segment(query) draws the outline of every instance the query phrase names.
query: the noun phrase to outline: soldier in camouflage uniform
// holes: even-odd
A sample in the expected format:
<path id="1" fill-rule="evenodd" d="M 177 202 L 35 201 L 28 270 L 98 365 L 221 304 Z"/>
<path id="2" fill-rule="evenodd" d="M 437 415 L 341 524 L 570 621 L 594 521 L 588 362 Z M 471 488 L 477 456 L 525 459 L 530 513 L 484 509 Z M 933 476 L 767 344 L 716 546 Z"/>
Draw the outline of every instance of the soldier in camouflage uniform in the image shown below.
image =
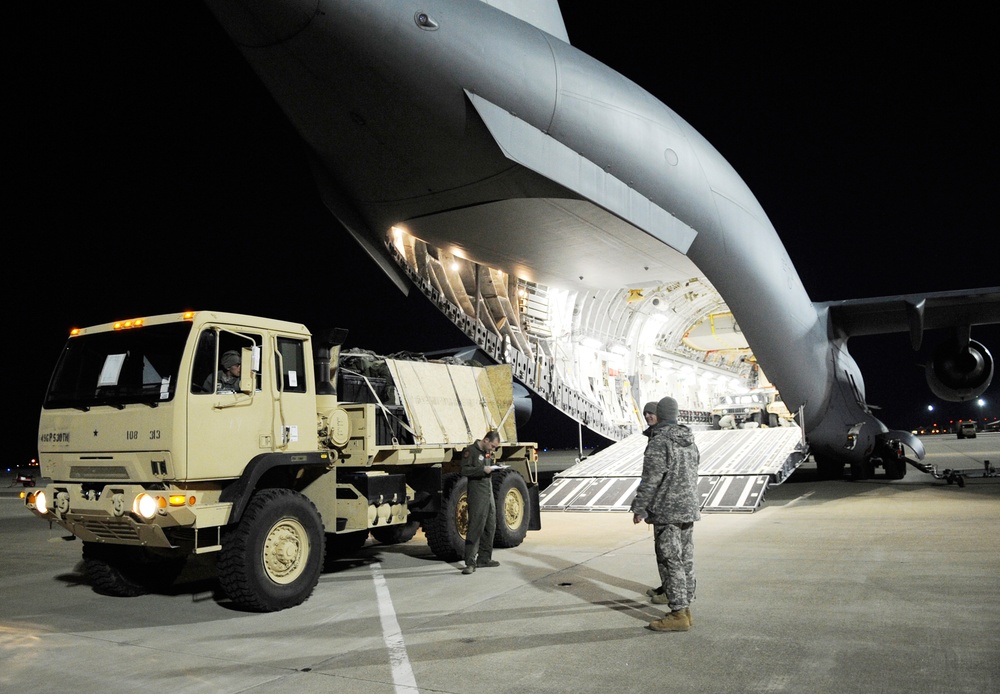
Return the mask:
<path id="1" fill-rule="evenodd" d="M 631 507 L 634 523 L 645 522 L 653 525 L 656 556 L 663 589 L 663 597 L 653 596 L 654 602 L 668 604 L 670 611 L 664 618 L 650 623 L 647 628 L 657 631 L 686 631 L 691 625 L 690 603 L 694 599 L 696 584 L 693 567 L 693 525 L 700 517 L 697 493 L 698 468 L 700 457 L 691 429 L 678 423 L 678 405 L 675 399 L 666 396 L 657 403 L 655 424 L 648 429 L 649 440 L 644 455 L 642 477 Z"/>
<path id="2" fill-rule="evenodd" d="M 220 362 L 221 368 L 217 373 L 215 377 L 216 382 L 215 387 L 215 392 L 221 392 L 228 391 L 239 392 L 239 388 L 241 377 L 241 358 L 239 352 L 232 350 L 228 350 L 222 356 Z M 213 392 L 213 377 L 210 375 L 205 381 L 203 388 L 206 392 Z"/>
<path id="3" fill-rule="evenodd" d="M 459 473 L 468 479 L 467 486 L 467 501 L 468 523 L 464 551 L 465 566 L 462 573 L 467 575 L 473 573 L 478 568 L 490 568 L 499 566 L 499 562 L 492 559 L 493 540 L 496 529 L 496 508 L 491 476 L 492 472 L 500 467 L 492 464 L 494 451 L 499 447 L 499 434 L 495 431 L 490 431 L 480 441 L 476 441 L 464 450 Z"/>

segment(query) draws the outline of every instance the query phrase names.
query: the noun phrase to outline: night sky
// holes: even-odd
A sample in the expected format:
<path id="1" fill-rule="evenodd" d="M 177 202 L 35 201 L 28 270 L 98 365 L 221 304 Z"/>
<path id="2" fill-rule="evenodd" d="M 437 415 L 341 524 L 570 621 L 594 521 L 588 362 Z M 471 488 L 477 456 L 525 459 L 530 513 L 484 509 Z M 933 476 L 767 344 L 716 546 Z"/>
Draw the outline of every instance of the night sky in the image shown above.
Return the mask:
<path id="1" fill-rule="evenodd" d="M 319 201 L 297 135 L 202 4 L 178 0 L 168 3 L 101 2 L 48 5 L 19 10 L 8 67 L 6 199 L 14 206 L 8 227 L 6 294 L 16 299 L 10 354 L 13 358 L 14 462 L 34 457 L 38 412 L 51 369 L 70 328 L 127 317 L 202 308 L 250 313 L 303 322 L 316 330 L 331 324 L 351 329 L 347 345 L 383 352 L 432 350 L 468 343 L 418 292 L 404 298 L 339 227 Z M 994 109 L 1000 65 L 991 19 L 964 11 L 961 17 L 943 16 L 939 7 L 899 12 L 807 4 L 793 10 L 746 2 L 733 9 L 665 6 L 659 20 L 633 2 L 590 10 L 584 3 L 562 3 L 570 42 L 645 87 L 699 130 L 739 172 L 768 213 L 814 301 L 1000 285 L 997 248 L 998 136 Z M 930 334 L 922 353 L 911 352 L 905 335 L 853 339 L 849 345 L 864 371 L 869 399 L 889 426 L 908 427 L 932 420 L 921 413 L 933 399 L 919 368 L 941 335 Z M 576 425 L 558 420 L 536 403 L 540 415 L 521 436 L 548 446 L 575 446 Z M 269 259 L 291 248 L 304 263 L 293 275 L 268 270 Z M 972 332 L 1000 358 L 1000 328 L 992 326 Z M 944 418 L 979 415 L 974 405 L 937 403 Z M 994 379 L 986 412 L 1000 416 L 1000 379 Z M 256 249 L 241 265 L 235 262 L 240 246 Z"/>

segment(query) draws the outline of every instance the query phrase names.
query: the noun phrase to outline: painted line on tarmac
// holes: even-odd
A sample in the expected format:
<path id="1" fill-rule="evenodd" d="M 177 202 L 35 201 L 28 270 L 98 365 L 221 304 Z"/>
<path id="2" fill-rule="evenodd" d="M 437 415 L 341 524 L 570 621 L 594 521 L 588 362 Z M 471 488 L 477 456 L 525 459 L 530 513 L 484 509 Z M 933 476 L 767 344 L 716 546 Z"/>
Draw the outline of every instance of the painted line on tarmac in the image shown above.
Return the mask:
<path id="1" fill-rule="evenodd" d="M 383 635 L 383 640 L 388 651 L 394 685 L 397 692 L 402 693 L 416 693 L 418 690 L 403 639 L 387 584 L 379 562 L 375 562 L 371 565 Z"/>

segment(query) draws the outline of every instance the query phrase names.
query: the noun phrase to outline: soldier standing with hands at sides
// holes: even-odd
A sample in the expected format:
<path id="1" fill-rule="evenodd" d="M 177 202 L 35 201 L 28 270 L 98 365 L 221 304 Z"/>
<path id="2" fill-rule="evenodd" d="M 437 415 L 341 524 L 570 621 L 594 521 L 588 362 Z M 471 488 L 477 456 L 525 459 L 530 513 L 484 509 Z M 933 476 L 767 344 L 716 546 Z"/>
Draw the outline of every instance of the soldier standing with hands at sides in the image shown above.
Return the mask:
<path id="1" fill-rule="evenodd" d="M 695 596 L 693 528 L 700 515 L 697 492 L 698 470 L 700 454 L 689 427 L 678 424 L 678 405 L 675 399 L 666 396 L 657 403 L 655 415 L 657 421 L 648 430 L 649 441 L 644 452 L 642 476 L 631 507 L 635 525 L 643 521 L 653 525 L 656 557 L 662 584 L 662 595 L 654 593 L 652 602 L 668 605 L 670 610 L 663 618 L 649 623 L 648 628 L 655 631 L 687 631 L 692 624 L 690 605 Z"/>
<path id="2" fill-rule="evenodd" d="M 491 477 L 491 472 L 502 467 L 493 464 L 493 453 L 499 446 L 499 433 L 491 430 L 485 434 L 483 438 L 467 447 L 463 453 L 460 470 L 460 474 L 468 479 L 467 493 L 468 523 L 465 545 L 463 574 L 471 574 L 478 568 L 490 568 L 499 566 L 499 562 L 492 559 L 493 541 L 496 528 L 496 508 Z"/>

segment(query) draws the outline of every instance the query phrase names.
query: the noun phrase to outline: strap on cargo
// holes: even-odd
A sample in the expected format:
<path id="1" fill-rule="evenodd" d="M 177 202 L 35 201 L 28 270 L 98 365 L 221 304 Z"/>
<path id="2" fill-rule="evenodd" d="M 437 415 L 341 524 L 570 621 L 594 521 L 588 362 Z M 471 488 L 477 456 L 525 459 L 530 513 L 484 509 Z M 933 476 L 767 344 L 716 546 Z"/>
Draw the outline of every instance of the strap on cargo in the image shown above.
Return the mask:
<path id="1" fill-rule="evenodd" d="M 374 387 L 369 380 L 367 376 L 355 371 L 341 367 L 342 371 L 361 377 L 370 391 L 376 402 L 377 406 L 390 426 L 390 430 L 392 430 L 390 417 L 398 422 L 400 426 L 410 433 L 414 437 L 414 441 L 418 441 L 419 437 L 416 433 L 407 423 L 390 412 L 380 399 Z M 392 440 L 393 445 L 398 445 L 398 440 L 394 436 Z"/>

